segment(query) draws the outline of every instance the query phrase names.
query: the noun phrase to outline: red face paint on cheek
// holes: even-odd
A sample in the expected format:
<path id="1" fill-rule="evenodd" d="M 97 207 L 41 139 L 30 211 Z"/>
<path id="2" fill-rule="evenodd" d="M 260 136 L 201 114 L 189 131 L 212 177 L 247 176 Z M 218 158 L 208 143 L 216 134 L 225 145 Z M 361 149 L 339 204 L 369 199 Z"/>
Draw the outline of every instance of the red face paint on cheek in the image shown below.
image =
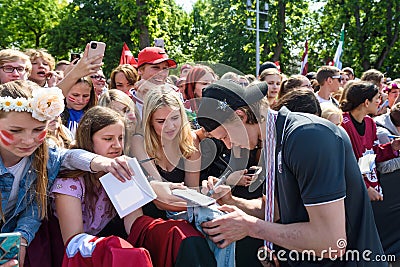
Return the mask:
<path id="1" fill-rule="evenodd" d="M 3 130 L 1 130 L 0 133 L 0 139 L 4 145 L 8 146 L 12 144 L 13 142 L 14 144 L 15 137 L 14 139 L 14 135 L 7 131 Z"/>
<path id="2" fill-rule="evenodd" d="M 45 137 L 46 137 L 47 131 L 48 130 L 43 130 L 37 137 L 38 142 L 42 143 Z"/>
<path id="3" fill-rule="evenodd" d="M 71 102 L 76 102 L 76 99 L 70 96 L 68 96 L 68 100 Z"/>

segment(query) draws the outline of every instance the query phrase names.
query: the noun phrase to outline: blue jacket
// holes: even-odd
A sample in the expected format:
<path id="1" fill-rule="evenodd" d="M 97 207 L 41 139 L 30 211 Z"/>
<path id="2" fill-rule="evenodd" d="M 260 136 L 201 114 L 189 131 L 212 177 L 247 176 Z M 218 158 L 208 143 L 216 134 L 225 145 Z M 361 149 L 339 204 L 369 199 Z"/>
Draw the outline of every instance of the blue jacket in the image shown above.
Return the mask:
<path id="1" fill-rule="evenodd" d="M 5 218 L 5 222 L 1 228 L 1 233 L 12 232 L 20 232 L 29 244 L 33 239 L 41 223 L 35 189 L 37 176 L 32 166 L 33 155 L 29 156 L 28 161 L 23 172 L 23 177 L 20 182 L 18 192 L 17 204 L 13 210 L 7 214 L 4 214 Z M 80 149 L 68 150 L 53 147 L 49 149 L 49 159 L 47 164 L 48 176 L 48 190 L 53 183 L 57 175 L 61 168 L 66 169 L 80 169 L 86 171 L 90 171 L 90 162 L 97 155 Z M 0 187 L 2 211 L 6 210 L 14 178 L 12 174 L 8 172 L 3 163 L 3 161 L 0 157 Z"/>

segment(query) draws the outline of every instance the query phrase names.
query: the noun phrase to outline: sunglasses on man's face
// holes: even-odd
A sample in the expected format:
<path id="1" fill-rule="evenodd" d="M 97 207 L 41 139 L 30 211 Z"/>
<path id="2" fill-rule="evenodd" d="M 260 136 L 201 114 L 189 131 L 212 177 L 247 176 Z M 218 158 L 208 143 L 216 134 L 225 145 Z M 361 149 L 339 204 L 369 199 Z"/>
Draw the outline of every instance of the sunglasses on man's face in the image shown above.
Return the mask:
<path id="1" fill-rule="evenodd" d="M 334 75 L 336 76 L 331 76 L 332 79 L 339 79 L 337 80 L 342 81 L 342 76 L 340 75 Z"/>

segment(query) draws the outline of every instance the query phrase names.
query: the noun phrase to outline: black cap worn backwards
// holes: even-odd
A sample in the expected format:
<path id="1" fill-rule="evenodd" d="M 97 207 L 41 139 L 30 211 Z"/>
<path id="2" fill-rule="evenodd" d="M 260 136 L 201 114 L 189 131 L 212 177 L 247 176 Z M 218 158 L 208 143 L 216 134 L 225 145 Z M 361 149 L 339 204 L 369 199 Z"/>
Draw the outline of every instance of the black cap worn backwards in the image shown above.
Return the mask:
<path id="1" fill-rule="evenodd" d="M 206 131 L 211 132 L 226 121 L 237 109 L 244 106 L 248 106 L 262 99 L 267 94 L 268 86 L 264 81 L 244 88 L 238 84 L 228 80 L 219 80 L 205 88 L 202 93 L 201 103 L 200 104 L 197 115 L 198 122 Z"/>

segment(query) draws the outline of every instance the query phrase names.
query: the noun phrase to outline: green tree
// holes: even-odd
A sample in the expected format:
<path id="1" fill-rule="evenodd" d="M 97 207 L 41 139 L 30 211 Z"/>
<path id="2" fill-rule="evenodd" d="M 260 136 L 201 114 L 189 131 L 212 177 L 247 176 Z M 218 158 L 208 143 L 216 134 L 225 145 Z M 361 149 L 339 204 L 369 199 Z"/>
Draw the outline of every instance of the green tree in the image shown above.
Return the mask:
<path id="1" fill-rule="evenodd" d="M 0 14 L 1 18 L 0 26 L 0 30 L 4 36 L 0 42 L 1 47 L 18 47 L 22 49 L 35 47 L 38 48 L 42 46 L 44 41 L 47 37 L 48 32 L 58 23 L 61 13 L 62 8 L 66 3 L 66 1 L 50 0 L 40 0 L 36 1 L 32 0 L 21 0 L 9 1 L 1 0 L 0 5 Z"/>
<path id="2" fill-rule="evenodd" d="M 183 42 L 187 41 L 188 30 L 187 26 L 188 19 L 188 15 L 178 6 L 174 0 L 129 0 L 125 1 L 119 1 L 117 6 L 120 10 L 120 14 L 119 16 L 121 23 L 133 27 L 131 34 L 131 38 L 134 44 L 139 50 L 145 47 L 154 45 L 154 38 L 163 38 L 165 43 L 165 47 L 171 57 L 173 57 L 178 61 L 184 61 L 189 58 L 186 53 L 188 52 L 182 44 Z"/>
<path id="3" fill-rule="evenodd" d="M 315 51 L 314 58 L 316 65 L 323 64 L 328 59 L 333 57 L 338 43 L 341 25 L 344 23 L 346 32 L 345 37 L 345 44 L 342 58 L 343 66 L 352 66 L 360 73 L 371 68 L 375 68 L 385 72 L 387 67 L 393 68 L 393 55 L 399 48 L 400 4 L 398 0 L 375 1 L 365 0 L 360 0 L 338 1 L 328 0 L 322 9 L 314 14 L 315 20 L 314 28 L 309 30 L 313 31 Z M 397 69 L 390 69 L 393 71 L 399 71 L 398 67 L 394 66 Z"/>
<path id="4" fill-rule="evenodd" d="M 193 56 L 193 61 L 212 61 L 228 65 L 244 73 L 253 73 L 255 69 L 254 61 L 255 53 L 255 45 L 253 41 L 255 33 L 246 29 L 246 25 L 247 11 L 244 2 L 216 0 L 200 0 L 196 2 L 190 15 L 192 24 L 192 27 L 189 34 L 190 39 L 189 48 Z"/>
<path id="5" fill-rule="evenodd" d="M 280 61 L 282 71 L 289 74 L 295 74 L 299 72 L 301 57 L 305 41 L 309 35 L 305 28 L 308 22 L 307 17 L 309 13 L 309 1 L 284 0 L 280 0 L 269 3 L 269 9 L 267 18 L 269 22 L 270 26 L 268 33 L 261 34 L 263 41 L 263 55 L 264 61 Z"/>
<path id="6" fill-rule="evenodd" d="M 47 45 L 50 52 L 58 59 L 69 59 L 69 52 L 82 52 L 86 44 L 92 40 L 105 42 L 107 45 L 104 61 L 105 65 L 105 72 L 109 74 L 111 70 L 119 64 L 122 47 L 125 41 L 133 53 L 137 52 L 131 39 L 131 33 L 135 27 L 120 23 L 119 14 L 120 14 L 117 3 L 120 1 L 112 0 L 103 1 L 101 0 L 83 0 L 71 2 L 65 9 L 65 16 L 61 19 L 59 24 L 50 31 L 52 38 L 48 40 Z"/>
<path id="7" fill-rule="evenodd" d="M 248 18 L 252 21 L 251 27 L 255 28 L 255 13 L 248 10 L 246 1 L 200 0 L 195 3 L 191 16 L 193 23 L 190 46 L 195 60 L 208 60 L 215 61 L 229 65 L 245 73 L 254 73 L 256 67 L 255 60 L 255 52 L 256 32 L 246 29 L 246 22 Z M 303 44 L 307 36 L 303 30 L 305 18 L 308 11 L 308 3 L 303 1 L 295 1 L 281 0 L 269 5 L 269 10 L 267 15 L 260 15 L 260 29 L 264 29 L 265 21 L 269 22 L 270 27 L 268 33 L 260 32 L 260 39 L 262 55 L 260 64 L 264 61 L 281 61 L 282 69 L 292 72 L 298 72 L 300 59 L 300 55 L 293 56 L 294 51 L 298 51 Z M 260 0 L 260 9 L 264 12 L 264 5 L 267 1 Z M 252 5 L 249 9 L 256 10 L 256 1 L 251 1 Z"/>

